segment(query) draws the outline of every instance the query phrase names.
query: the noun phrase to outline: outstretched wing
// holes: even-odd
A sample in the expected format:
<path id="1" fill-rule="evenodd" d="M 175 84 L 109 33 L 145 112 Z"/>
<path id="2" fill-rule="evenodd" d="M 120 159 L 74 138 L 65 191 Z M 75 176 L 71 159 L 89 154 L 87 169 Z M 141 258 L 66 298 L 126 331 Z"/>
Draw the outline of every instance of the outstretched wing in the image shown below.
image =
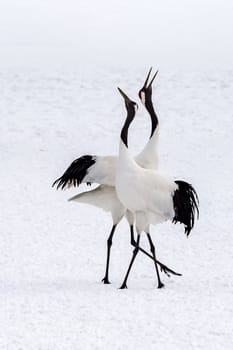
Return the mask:
<path id="1" fill-rule="evenodd" d="M 85 155 L 75 160 L 74 160 L 61 177 L 54 182 L 52 186 L 57 186 L 57 189 L 61 188 L 62 190 L 71 187 L 78 187 L 82 183 L 88 183 L 86 184 L 97 183 L 111 186 L 115 185 L 116 157 L 110 156 L 106 157 L 102 156 L 103 157 L 89 155 Z"/>
<path id="2" fill-rule="evenodd" d="M 125 209 L 117 197 L 115 187 L 111 186 L 103 185 L 101 185 L 94 189 L 95 190 L 87 191 L 83 192 L 74 196 L 69 199 L 69 201 L 74 201 L 80 203 L 84 203 L 102 209 L 107 212 L 110 212 L 112 216 L 113 220 L 114 223 L 118 223 L 123 216 L 125 212 Z"/>

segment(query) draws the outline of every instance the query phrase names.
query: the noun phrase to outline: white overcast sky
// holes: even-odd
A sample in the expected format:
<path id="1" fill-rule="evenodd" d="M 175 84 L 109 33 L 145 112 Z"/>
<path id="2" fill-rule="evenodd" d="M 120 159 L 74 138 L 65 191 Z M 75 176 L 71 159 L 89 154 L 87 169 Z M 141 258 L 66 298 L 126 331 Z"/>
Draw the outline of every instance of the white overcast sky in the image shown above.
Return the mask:
<path id="1" fill-rule="evenodd" d="M 48 62 L 57 64 L 62 63 L 89 62 L 108 62 L 112 64 L 144 62 L 148 65 L 155 61 L 160 66 L 164 64 L 209 66 L 231 66 L 233 61 L 233 0 L 99 0 L 1 0 L 0 5 L 0 63 L 21 64 L 28 62 L 39 64 Z"/>

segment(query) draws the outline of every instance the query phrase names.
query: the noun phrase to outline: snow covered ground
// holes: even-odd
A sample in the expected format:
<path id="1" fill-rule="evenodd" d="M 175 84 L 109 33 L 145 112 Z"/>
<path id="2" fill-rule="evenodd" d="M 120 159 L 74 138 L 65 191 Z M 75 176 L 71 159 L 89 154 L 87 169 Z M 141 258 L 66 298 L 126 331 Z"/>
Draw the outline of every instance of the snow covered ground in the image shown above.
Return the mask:
<path id="1" fill-rule="evenodd" d="M 6 350 L 153 349 L 233 349 L 233 287 L 232 270 L 233 256 L 232 183 L 233 165 L 232 161 L 233 133 L 233 71 L 160 71 L 154 86 L 154 101 L 161 125 L 160 150 L 161 168 L 175 178 L 191 181 L 200 195 L 200 219 L 188 239 L 184 236 L 182 227 L 168 223 L 152 228 L 152 235 L 157 248 L 158 258 L 169 266 L 182 273 L 182 277 L 161 277 L 166 286 L 163 290 L 156 289 L 156 278 L 152 262 L 144 256 L 139 254 L 128 283 L 128 290 L 118 290 L 131 257 L 132 249 L 129 243 L 130 236 L 126 222 L 121 223 L 114 239 L 110 272 L 111 285 L 104 285 L 100 282 L 104 274 L 106 254 L 106 241 L 111 225 L 111 219 L 103 212 L 92 207 L 66 202 L 78 190 L 58 191 L 51 187 L 54 180 L 61 175 L 72 160 L 83 154 L 116 154 L 118 150 L 119 131 L 125 116 L 123 100 L 115 88 L 119 86 L 135 99 L 147 73 L 148 67 L 110 68 L 79 66 L 74 68 L 30 69 L 9 68 L 0 70 L 0 114 L 1 126 L 0 149 L 1 174 L 0 197 L 0 223 L 1 227 L 0 250 L 0 350 Z M 129 146 L 135 153 L 141 149 L 149 134 L 149 117 L 141 105 L 130 133 Z M 146 241 L 142 239 L 142 245 L 148 249 Z"/>

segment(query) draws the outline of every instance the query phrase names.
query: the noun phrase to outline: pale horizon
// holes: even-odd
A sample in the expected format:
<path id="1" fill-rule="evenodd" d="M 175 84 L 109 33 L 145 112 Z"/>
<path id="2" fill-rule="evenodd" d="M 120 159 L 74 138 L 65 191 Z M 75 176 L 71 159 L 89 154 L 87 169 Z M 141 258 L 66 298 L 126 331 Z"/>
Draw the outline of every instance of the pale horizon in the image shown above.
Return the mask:
<path id="1" fill-rule="evenodd" d="M 233 47 L 232 42 L 233 24 L 232 17 L 233 3 L 229 1 L 192 1 L 187 2 L 183 0 L 175 2 L 170 0 L 154 2 L 150 0 L 145 2 L 133 1 L 110 1 L 102 0 L 95 3 L 83 1 L 68 1 L 61 0 L 33 1 L 23 0 L 19 2 L 11 0 L 6 3 L 0 5 L 0 47 L 1 51 L 0 64 L 19 65 L 39 65 L 60 64 L 71 65 L 87 63 L 92 64 L 141 64 L 150 65 L 155 63 L 160 67 L 183 67 L 206 68 L 210 67 L 225 68 L 232 67 L 233 55 Z"/>

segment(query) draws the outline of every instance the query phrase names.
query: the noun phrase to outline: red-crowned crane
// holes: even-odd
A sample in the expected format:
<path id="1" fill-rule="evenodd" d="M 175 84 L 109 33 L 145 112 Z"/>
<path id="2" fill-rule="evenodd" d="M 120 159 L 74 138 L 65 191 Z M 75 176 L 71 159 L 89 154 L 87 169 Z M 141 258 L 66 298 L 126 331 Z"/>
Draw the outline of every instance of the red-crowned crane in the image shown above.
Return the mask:
<path id="1" fill-rule="evenodd" d="M 139 249 L 140 234 L 145 231 L 149 241 L 151 252 L 154 258 L 155 268 L 158 280 L 158 289 L 164 286 L 160 279 L 158 267 L 156 261 L 155 248 L 150 235 L 150 224 L 157 224 L 169 220 L 176 224 L 178 222 L 184 225 L 185 233 L 189 235 L 194 225 L 195 217 L 199 215 L 198 203 L 198 196 L 192 185 L 183 181 L 174 181 L 168 177 L 161 174 L 157 170 L 146 169 L 140 166 L 130 154 L 128 147 L 128 129 L 134 118 L 138 107 L 136 103 L 130 100 L 120 88 L 118 89 L 124 99 L 127 112 L 127 116 L 120 135 L 119 154 L 116 172 L 116 191 L 118 197 L 125 207 L 135 216 L 135 220 L 137 233 L 137 241 L 130 264 L 123 282 L 120 288 L 122 289 L 127 288 L 127 280 L 134 261 Z"/>
<path id="2" fill-rule="evenodd" d="M 109 280 L 109 271 L 110 255 L 113 237 L 115 230 L 121 219 L 125 216 L 130 226 L 131 238 L 131 244 L 135 246 L 133 227 L 134 221 L 134 216 L 128 211 L 124 207 L 117 197 L 115 187 L 115 179 L 117 156 L 98 156 L 84 155 L 71 163 L 71 164 L 62 176 L 54 182 L 53 186 L 57 184 L 57 188 L 65 189 L 74 186 L 78 186 L 82 183 L 92 184 L 92 182 L 102 184 L 95 189 L 90 191 L 86 191 L 71 198 L 69 200 L 92 205 L 101 208 L 106 211 L 111 213 L 113 222 L 111 231 L 107 241 L 107 258 L 105 275 L 102 281 L 106 284 L 110 283 Z M 152 84 L 156 76 L 158 71 L 154 75 L 148 84 L 152 68 L 151 67 L 143 86 L 139 92 L 139 96 L 143 104 L 149 113 L 151 120 L 151 134 L 149 140 L 143 150 L 135 157 L 135 161 L 141 166 L 147 168 L 154 169 L 158 169 L 158 154 L 157 149 L 159 129 L 158 119 L 153 107 L 152 98 Z M 160 262 L 158 261 L 162 271 L 169 275 L 169 273 L 180 275 Z M 139 248 L 142 252 L 153 259 L 153 257 L 140 247 Z"/>

